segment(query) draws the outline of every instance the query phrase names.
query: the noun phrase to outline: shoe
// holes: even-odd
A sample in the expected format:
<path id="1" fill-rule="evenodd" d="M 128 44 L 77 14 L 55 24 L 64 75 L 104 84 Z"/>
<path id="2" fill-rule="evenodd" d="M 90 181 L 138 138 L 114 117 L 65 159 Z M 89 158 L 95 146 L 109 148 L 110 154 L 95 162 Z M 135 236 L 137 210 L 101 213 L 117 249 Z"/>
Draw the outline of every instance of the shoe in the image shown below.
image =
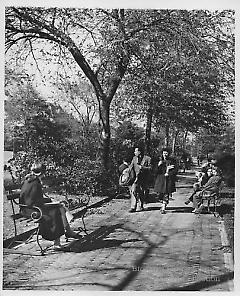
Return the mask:
<path id="1" fill-rule="evenodd" d="M 195 209 L 191 212 L 194 213 L 198 210 L 196 209 Z"/>
<path id="2" fill-rule="evenodd" d="M 185 204 L 186 205 L 187 205 L 192 201 L 188 200 L 184 202 Z"/>
<path id="3" fill-rule="evenodd" d="M 74 220 L 74 216 L 68 211 L 66 213 L 66 218 L 68 222 L 69 223 L 70 223 Z"/>
<path id="4" fill-rule="evenodd" d="M 65 232 L 65 237 L 68 238 L 81 239 L 82 237 L 83 236 L 79 234 L 74 232 L 75 231 L 69 231 Z"/>
<path id="5" fill-rule="evenodd" d="M 53 245 L 53 250 L 58 251 L 62 250 L 62 246 L 60 245 Z"/>
<path id="6" fill-rule="evenodd" d="M 201 205 L 199 207 L 195 212 L 195 214 L 201 214 L 204 207 L 205 206 Z"/>
<path id="7" fill-rule="evenodd" d="M 130 213 L 136 212 L 136 210 L 134 209 L 130 209 L 129 212 Z"/>
<path id="8" fill-rule="evenodd" d="M 166 211 L 164 210 L 160 210 L 161 215 L 162 214 L 166 214 Z"/>

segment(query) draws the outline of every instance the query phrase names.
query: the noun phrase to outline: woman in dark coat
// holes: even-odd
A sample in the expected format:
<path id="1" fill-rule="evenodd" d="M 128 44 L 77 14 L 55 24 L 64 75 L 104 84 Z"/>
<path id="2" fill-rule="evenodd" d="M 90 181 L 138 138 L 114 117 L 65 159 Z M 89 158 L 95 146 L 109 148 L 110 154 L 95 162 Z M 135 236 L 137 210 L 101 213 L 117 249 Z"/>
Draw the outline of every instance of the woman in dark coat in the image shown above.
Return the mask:
<path id="1" fill-rule="evenodd" d="M 176 163 L 174 159 L 170 157 L 170 152 L 168 148 L 163 148 L 162 150 L 162 154 L 158 163 L 156 171 L 156 176 L 154 190 L 159 195 L 159 199 L 162 200 L 162 204 L 161 213 L 165 214 L 166 212 L 166 206 L 169 202 L 169 198 L 176 189 L 175 185 L 176 179 L 177 170 Z"/>
<path id="2" fill-rule="evenodd" d="M 66 216 L 66 210 L 64 206 L 60 203 L 59 204 L 51 203 L 52 202 L 50 198 L 44 198 L 42 189 L 41 176 L 44 171 L 44 166 L 38 163 L 33 165 L 31 169 L 31 173 L 26 176 L 24 183 L 21 190 L 20 197 L 20 203 L 30 206 L 36 206 L 40 208 L 43 215 L 40 224 L 40 233 L 45 239 L 54 241 L 54 249 L 61 249 L 60 240 L 60 236 L 64 234 L 68 237 L 77 238 L 81 238 L 78 234 L 71 230 L 68 222 Z M 22 207 L 21 212 L 24 217 L 30 217 L 34 210 L 28 208 Z"/>

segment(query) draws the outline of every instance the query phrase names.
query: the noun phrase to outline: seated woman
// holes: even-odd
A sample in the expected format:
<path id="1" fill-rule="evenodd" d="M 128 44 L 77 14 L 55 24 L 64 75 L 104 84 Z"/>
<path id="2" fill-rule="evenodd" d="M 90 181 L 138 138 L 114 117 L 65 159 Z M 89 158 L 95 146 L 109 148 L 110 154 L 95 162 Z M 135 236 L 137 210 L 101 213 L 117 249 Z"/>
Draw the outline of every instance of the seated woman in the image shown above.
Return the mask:
<path id="1" fill-rule="evenodd" d="M 191 202 L 193 202 L 193 198 L 196 193 L 201 190 L 201 187 L 206 184 L 209 179 L 212 175 L 212 169 L 205 166 L 206 167 L 202 167 L 200 172 L 198 174 L 197 179 L 198 179 L 196 183 L 193 184 L 193 192 L 189 198 L 185 201 L 186 206 L 187 205 Z"/>
<path id="2" fill-rule="evenodd" d="M 48 240 L 54 240 L 54 249 L 61 249 L 60 238 L 65 232 L 66 237 L 77 238 L 81 238 L 80 235 L 71 230 L 66 216 L 67 210 L 61 203 L 57 204 L 51 204 L 51 198 L 44 198 L 43 195 L 41 177 L 45 171 L 45 166 L 40 163 L 34 163 L 31 168 L 31 174 L 26 175 L 24 183 L 21 190 L 20 197 L 20 203 L 30 206 L 35 206 L 39 207 L 42 211 L 43 216 L 40 225 L 40 233 L 42 237 Z M 33 212 L 33 209 L 21 207 L 21 211 L 22 215 L 26 217 L 30 217 Z"/>
<path id="3" fill-rule="evenodd" d="M 203 205 L 203 193 L 207 191 L 209 191 L 212 193 L 217 193 L 219 189 L 219 187 L 222 181 L 222 179 L 220 171 L 218 168 L 213 168 L 215 169 L 212 169 L 213 176 L 209 178 L 209 179 L 205 185 L 201 187 L 200 191 L 194 196 L 193 200 L 193 204 L 194 208 L 193 212 L 197 214 L 197 213 L 201 213 L 202 210 L 204 206 Z"/>

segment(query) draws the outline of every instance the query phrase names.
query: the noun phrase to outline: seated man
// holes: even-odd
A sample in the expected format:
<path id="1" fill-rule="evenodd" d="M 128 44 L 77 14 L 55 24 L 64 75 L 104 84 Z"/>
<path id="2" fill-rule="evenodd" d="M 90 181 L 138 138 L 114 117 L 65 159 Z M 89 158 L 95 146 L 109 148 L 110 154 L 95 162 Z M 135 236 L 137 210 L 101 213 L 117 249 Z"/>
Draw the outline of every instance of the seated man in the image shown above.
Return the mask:
<path id="1" fill-rule="evenodd" d="M 201 187 L 201 189 L 193 198 L 193 202 L 194 208 L 193 212 L 197 214 L 197 213 L 201 213 L 202 210 L 204 206 L 203 205 L 203 196 L 204 192 L 209 191 L 207 192 L 213 193 L 213 194 L 218 192 L 220 184 L 221 184 L 222 180 L 222 178 L 220 174 L 220 170 L 217 168 L 213 168 L 215 169 L 212 169 L 213 176 L 209 178 L 209 179 L 205 185 Z"/>
<path id="2" fill-rule="evenodd" d="M 57 204 L 51 204 L 51 199 L 43 197 L 41 177 L 45 170 L 45 166 L 40 163 L 36 163 L 32 165 L 30 174 L 26 175 L 24 183 L 21 190 L 20 197 L 20 203 L 30 206 L 36 206 L 40 208 L 43 215 L 42 220 L 40 223 L 40 233 L 43 238 L 50 240 L 54 240 L 54 249 L 61 249 L 60 241 L 60 237 L 65 233 L 66 237 L 80 238 L 79 234 L 78 234 L 71 230 L 66 216 L 67 211 L 61 203 Z M 29 208 L 22 207 L 21 210 L 22 215 L 26 217 L 30 217 L 34 210 Z"/>
<path id="3" fill-rule="evenodd" d="M 201 189 L 207 182 L 212 175 L 212 170 L 211 168 L 207 169 L 207 167 L 202 167 L 200 173 L 199 171 L 197 177 L 198 181 L 197 182 L 193 184 L 193 192 L 189 198 L 185 201 L 186 206 L 187 205 L 191 202 L 193 202 L 193 198 L 196 193 L 201 190 Z"/>

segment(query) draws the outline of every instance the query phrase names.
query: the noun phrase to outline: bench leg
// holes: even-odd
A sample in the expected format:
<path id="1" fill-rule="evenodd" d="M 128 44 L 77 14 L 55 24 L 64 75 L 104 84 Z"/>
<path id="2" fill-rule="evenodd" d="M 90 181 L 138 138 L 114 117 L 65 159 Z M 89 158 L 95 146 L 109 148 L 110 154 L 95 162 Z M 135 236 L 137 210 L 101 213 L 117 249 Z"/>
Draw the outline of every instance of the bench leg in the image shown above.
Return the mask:
<path id="1" fill-rule="evenodd" d="M 83 227 L 79 226 L 78 229 L 78 231 L 82 231 L 86 234 L 88 234 L 85 223 L 84 218 L 83 216 L 82 219 Z"/>
<path id="2" fill-rule="evenodd" d="M 82 216 L 83 230 L 86 234 L 88 234 L 85 223 L 84 218 L 86 217 Z"/>
<path id="3" fill-rule="evenodd" d="M 220 200 L 218 196 L 214 199 L 214 216 L 218 218 L 219 217 L 220 217 L 219 213 L 217 211 L 217 207 L 219 204 Z"/>
<path id="4" fill-rule="evenodd" d="M 30 241 L 37 232 L 37 230 L 36 230 L 29 236 L 30 237 L 26 239 L 25 242 L 26 244 L 30 242 Z"/>
<path id="5" fill-rule="evenodd" d="M 207 204 L 207 210 L 209 214 L 210 212 L 210 201 L 211 203 L 210 199 L 208 199 Z"/>
<path id="6" fill-rule="evenodd" d="M 40 229 L 38 225 L 37 234 L 37 238 L 36 238 L 38 246 L 39 246 L 41 253 L 42 256 L 45 255 L 44 251 L 40 244 L 39 239 L 39 233 Z"/>
<path id="7" fill-rule="evenodd" d="M 15 236 L 14 234 L 15 238 L 17 235 L 16 220 L 15 219 L 15 211 L 13 202 L 11 199 L 11 204 L 13 215 L 14 228 L 14 232 Z"/>
<path id="8" fill-rule="evenodd" d="M 79 228 L 78 226 L 78 230 L 81 231 L 85 232 L 85 234 L 88 234 L 86 227 L 85 221 L 84 220 L 86 212 L 81 216 L 83 227 L 80 226 Z"/>

